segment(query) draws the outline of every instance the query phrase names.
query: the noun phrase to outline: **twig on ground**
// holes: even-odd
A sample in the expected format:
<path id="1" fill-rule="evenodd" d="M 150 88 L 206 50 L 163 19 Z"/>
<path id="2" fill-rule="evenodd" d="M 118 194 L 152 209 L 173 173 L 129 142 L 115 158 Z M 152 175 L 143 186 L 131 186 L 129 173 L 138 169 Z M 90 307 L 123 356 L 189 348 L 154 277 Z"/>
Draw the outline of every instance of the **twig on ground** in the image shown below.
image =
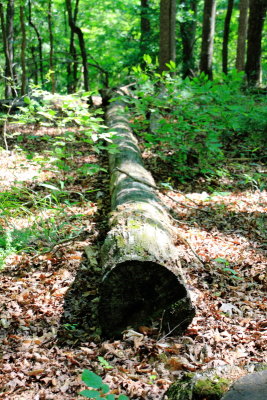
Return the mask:
<path id="1" fill-rule="evenodd" d="M 179 234 L 177 234 L 177 235 L 182 242 L 184 242 L 185 245 L 189 247 L 192 252 L 199 262 L 204 266 L 205 266 L 204 262 L 203 261 L 200 257 L 195 251 L 192 246 L 187 239 L 186 239 Z"/>
<path id="2" fill-rule="evenodd" d="M 72 236 L 73 237 L 63 239 L 52 246 L 47 250 L 43 252 L 37 254 L 31 257 L 31 261 L 39 257 L 40 256 L 47 254 L 52 252 L 53 253 L 64 244 L 69 243 L 67 242 L 72 242 L 76 239 L 83 235 L 86 231 L 87 230 L 83 230 L 76 235 Z M 56 250 L 54 249 L 57 248 Z"/>
<path id="3" fill-rule="evenodd" d="M 188 246 L 194 255 L 200 262 L 204 267 L 205 265 L 203 261 L 194 250 L 192 246 L 187 239 L 186 239 L 179 234 L 177 232 L 177 235 L 182 242 L 184 242 L 184 244 Z M 180 224 L 182 221 L 179 220 L 170 215 L 170 217 L 176 224 Z"/>
<path id="4" fill-rule="evenodd" d="M 181 324 L 185 323 L 188 319 L 187 318 L 185 319 L 181 322 L 178 324 L 165 335 L 161 338 L 158 340 L 157 341 L 158 343 L 163 340 L 167 338 L 169 335 L 170 337 L 170 334 L 176 330 Z"/>

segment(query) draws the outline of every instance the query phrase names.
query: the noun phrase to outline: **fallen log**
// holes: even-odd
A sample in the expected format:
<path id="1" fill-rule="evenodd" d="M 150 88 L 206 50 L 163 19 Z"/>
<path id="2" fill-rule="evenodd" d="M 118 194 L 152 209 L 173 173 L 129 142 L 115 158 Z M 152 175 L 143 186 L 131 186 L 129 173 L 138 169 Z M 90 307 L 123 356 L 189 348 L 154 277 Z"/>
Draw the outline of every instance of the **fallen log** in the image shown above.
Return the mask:
<path id="1" fill-rule="evenodd" d="M 153 187 L 155 183 L 150 173 L 144 167 L 137 140 L 132 133 L 129 123 L 123 100 L 117 99 L 108 108 L 106 115 L 106 123 L 110 130 L 115 133 L 114 142 L 117 146 L 118 152 L 109 155 L 111 204 L 110 230 L 101 249 L 101 262 L 103 270 L 103 279 L 100 291 L 99 318 L 103 335 L 107 337 L 116 337 L 129 326 L 136 329 L 141 325 L 151 326 L 152 322 L 157 322 L 160 329 L 166 333 L 181 334 L 190 323 L 194 315 L 194 309 L 191 302 L 182 273 L 173 240 L 173 230 L 169 216 L 164 206 L 160 201 Z"/>

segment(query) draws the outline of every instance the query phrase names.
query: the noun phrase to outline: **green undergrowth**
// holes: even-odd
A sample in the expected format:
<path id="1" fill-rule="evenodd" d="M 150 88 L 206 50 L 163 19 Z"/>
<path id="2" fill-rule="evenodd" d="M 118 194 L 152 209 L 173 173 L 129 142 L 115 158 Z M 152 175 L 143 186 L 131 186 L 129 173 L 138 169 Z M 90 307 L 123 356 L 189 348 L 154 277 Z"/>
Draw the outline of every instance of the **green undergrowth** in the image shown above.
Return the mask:
<path id="1" fill-rule="evenodd" d="M 86 231 L 87 221 L 87 214 L 71 212 L 71 205 L 66 212 L 64 209 L 65 203 L 50 203 L 45 205 L 44 200 L 38 203 L 38 194 L 35 199 L 35 207 L 30 203 L 28 208 L 24 203 L 25 199 L 20 198 L 18 192 L 16 201 L 8 201 L 7 195 L 1 203 L 6 193 L 0 193 L 0 218 L 2 222 L 0 226 L 0 269 L 4 267 L 6 258 L 13 254 L 29 253 L 35 255 L 50 251 L 57 245 L 63 241 L 71 240 Z M 82 206 L 83 203 L 73 202 L 74 206 Z M 84 203 L 89 210 L 91 204 Z M 25 189 L 22 192 L 25 197 Z M 31 201 L 34 195 L 31 193 Z"/>
<path id="2" fill-rule="evenodd" d="M 14 182 L 13 186 L 3 188 L 0 192 L 0 268 L 4 267 L 6 258 L 12 254 L 27 253 L 37 255 L 49 250 L 62 241 L 70 239 L 83 231 L 88 224 L 88 218 L 83 211 L 94 207 L 91 199 L 99 189 L 91 187 L 90 181 L 96 181 L 98 175 L 107 172 L 99 160 L 99 156 L 104 152 L 113 152 L 117 150 L 112 141 L 112 134 L 105 125 L 100 111 L 89 109 L 86 101 L 87 96 L 76 95 L 68 96 L 52 95 L 35 87 L 30 97 L 26 96 L 23 99 L 25 105 L 15 114 L 3 116 L 6 120 L 7 128 L 6 141 L 9 149 L 2 149 L 3 160 L 11 155 L 16 160 L 13 168 L 26 173 L 33 167 L 36 174 L 33 178 L 30 173 L 28 181 Z"/>
<path id="3" fill-rule="evenodd" d="M 191 80 L 183 80 L 178 76 L 172 76 L 167 73 L 162 77 L 158 74 L 153 72 L 153 66 L 148 65 L 148 70 L 144 73 L 139 67 L 135 68 L 135 75 L 139 78 L 134 98 L 130 98 L 129 102 L 135 115 L 132 125 L 134 130 L 142 140 L 145 148 L 151 153 L 156 153 L 159 161 L 171 166 L 171 175 L 183 181 L 202 175 L 209 176 L 223 176 L 228 174 L 228 163 L 236 159 L 241 160 L 264 161 L 266 144 L 267 114 L 266 96 L 248 93 L 243 90 L 243 75 L 235 71 L 228 75 L 210 82 L 204 74 Z"/>

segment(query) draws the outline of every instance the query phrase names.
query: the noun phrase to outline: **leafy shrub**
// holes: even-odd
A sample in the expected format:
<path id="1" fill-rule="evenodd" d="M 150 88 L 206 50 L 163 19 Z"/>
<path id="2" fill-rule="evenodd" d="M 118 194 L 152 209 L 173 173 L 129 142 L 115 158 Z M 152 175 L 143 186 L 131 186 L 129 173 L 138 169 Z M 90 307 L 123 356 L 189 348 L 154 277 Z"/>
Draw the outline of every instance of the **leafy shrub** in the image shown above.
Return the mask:
<path id="1" fill-rule="evenodd" d="M 267 107 L 264 103 L 265 99 L 249 95 L 242 91 L 243 75 L 235 71 L 219 80 L 209 81 L 205 74 L 190 80 L 183 80 L 178 76 L 171 76 L 167 73 L 162 77 L 156 73 L 152 75 L 136 69 L 135 73 L 139 76 L 139 83 L 136 93 L 136 98 L 131 100 L 135 107 L 136 113 L 132 128 L 143 138 L 145 146 L 157 152 L 160 159 L 171 164 L 177 176 L 181 176 L 181 180 L 200 174 L 216 175 L 225 161 L 226 151 L 230 150 L 233 156 L 240 156 L 240 151 L 246 154 L 255 152 L 266 140 Z"/>
<path id="2" fill-rule="evenodd" d="M 54 148 L 52 155 L 56 158 L 54 164 L 60 169 L 66 169 L 66 163 L 62 163 L 62 158 L 68 157 L 66 146 L 70 144 L 75 145 L 85 143 L 90 144 L 95 152 L 99 154 L 102 150 L 113 152 L 117 150 L 112 142 L 112 137 L 113 133 L 107 131 L 107 127 L 104 124 L 101 110 L 91 110 L 88 108 L 87 99 L 92 93 L 90 92 L 78 93 L 71 95 L 66 95 L 52 94 L 42 90 L 38 87 L 32 87 L 31 97 L 25 95 L 23 99 L 25 106 L 19 108 L 19 113 L 11 116 L 13 122 L 18 122 L 24 124 L 28 124 L 32 123 L 44 126 L 52 126 L 60 128 L 65 128 L 73 126 L 80 127 L 79 132 L 79 138 L 72 132 L 67 131 L 54 138 L 48 138 Z"/>

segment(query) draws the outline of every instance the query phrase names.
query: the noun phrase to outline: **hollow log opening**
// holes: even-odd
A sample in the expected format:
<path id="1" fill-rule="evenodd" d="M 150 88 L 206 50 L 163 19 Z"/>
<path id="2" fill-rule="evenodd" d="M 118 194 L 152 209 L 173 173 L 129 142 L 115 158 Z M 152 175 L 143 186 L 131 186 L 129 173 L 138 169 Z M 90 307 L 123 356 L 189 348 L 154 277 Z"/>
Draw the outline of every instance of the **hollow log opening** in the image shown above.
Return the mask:
<path id="1" fill-rule="evenodd" d="M 101 290 L 101 299 L 99 307 L 99 313 L 100 323 L 104 330 L 103 333 L 106 336 L 119 336 L 123 330 L 130 326 L 135 329 L 142 325 L 151 326 L 152 322 L 158 322 L 158 326 L 167 332 L 173 330 L 176 334 L 182 332 L 188 324 L 188 304 L 182 304 L 189 301 L 185 287 L 178 280 L 175 274 L 170 271 L 165 267 L 153 262 L 131 260 L 117 265 L 113 268 L 104 281 Z"/>

